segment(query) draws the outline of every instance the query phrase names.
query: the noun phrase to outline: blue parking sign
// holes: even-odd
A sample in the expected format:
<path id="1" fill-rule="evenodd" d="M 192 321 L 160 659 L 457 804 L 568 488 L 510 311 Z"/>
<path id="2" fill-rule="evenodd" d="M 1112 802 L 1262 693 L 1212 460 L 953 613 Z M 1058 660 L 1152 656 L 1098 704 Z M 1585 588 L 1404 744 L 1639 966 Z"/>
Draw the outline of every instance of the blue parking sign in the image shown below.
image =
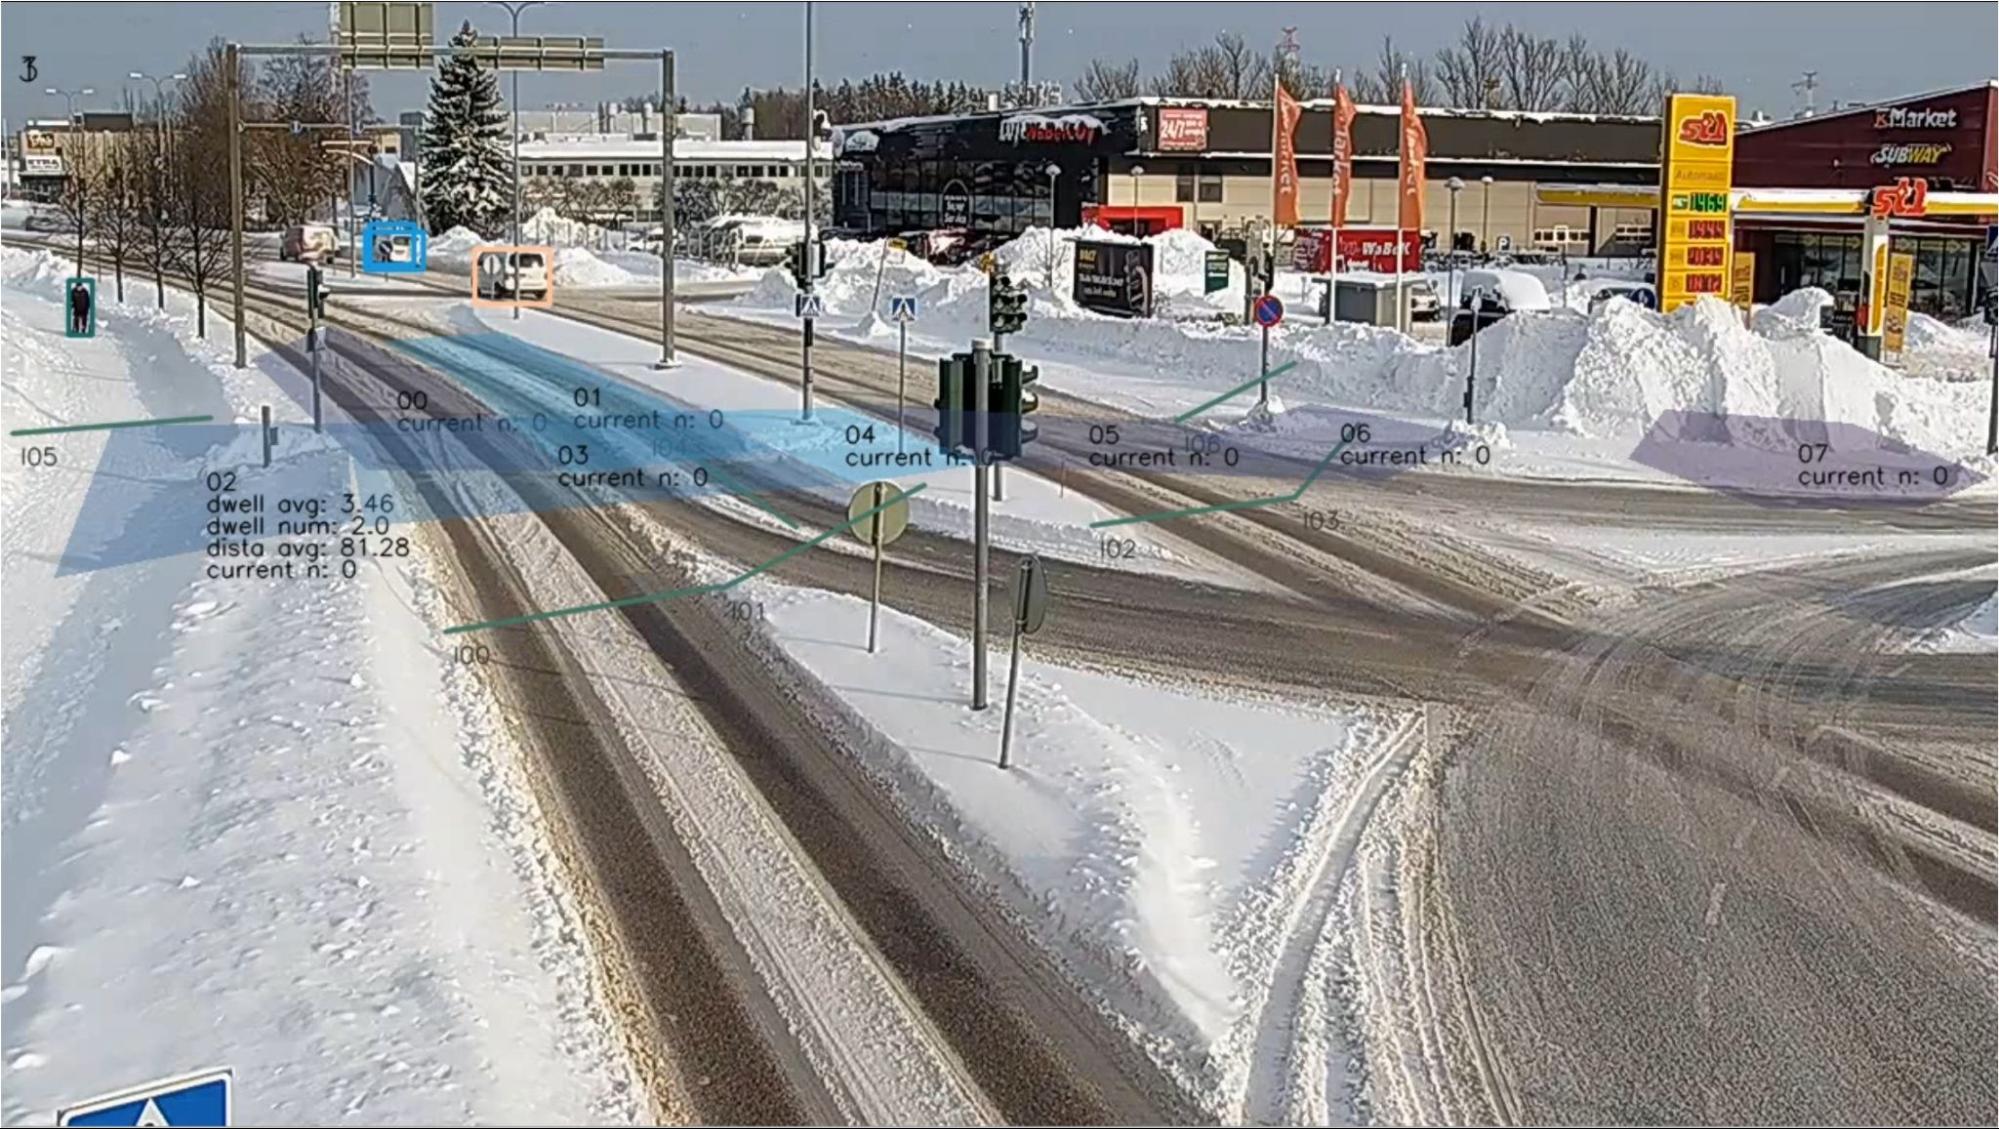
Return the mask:
<path id="1" fill-rule="evenodd" d="M 57 1111 L 57 1126 L 230 1126 L 233 1072 L 226 1068 L 164 1079 L 97 1097 Z"/>

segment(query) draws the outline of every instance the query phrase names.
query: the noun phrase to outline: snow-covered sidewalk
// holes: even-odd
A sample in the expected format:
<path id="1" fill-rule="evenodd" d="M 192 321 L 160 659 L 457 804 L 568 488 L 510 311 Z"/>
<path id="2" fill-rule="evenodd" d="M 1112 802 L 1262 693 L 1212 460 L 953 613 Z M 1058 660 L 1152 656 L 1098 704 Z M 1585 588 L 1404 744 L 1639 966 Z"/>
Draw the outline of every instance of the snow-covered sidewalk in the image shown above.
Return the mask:
<path id="1" fill-rule="evenodd" d="M 211 579 L 209 557 L 184 554 L 58 577 L 55 567 L 105 445 L 103 432 L 60 436 L 55 471 L 30 470 L 11 459 L 5 477 L 6 651 L 4 857 L 4 1116 L 8 1123 L 45 1123 L 57 1106 L 153 1078 L 217 1065 L 235 1068 L 237 1120 L 250 1124 L 630 1123 L 651 1113 L 595 1000 L 592 965 L 506 736 L 482 691 L 436 647 L 429 621 L 438 598 L 421 552 L 311 579 Z M 211 315 L 211 345 L 194 343 L 185 295 L 154 312 L 150 287 L 128 281 L 129 310 L 105 300 L 97 339 L 65 341 L 51 280 L 66 272 L 42 256 L 5 252 L 5 414 L 10 428 L 205 412 L 221 422 L 249 419 L 263 400 L 295 413 L 255 369 L 238 373 L 222 361 L 227 325 Z M 144 469 L 164 479 L 233 468 L 243 491 L 304 495 L 346 475 L 345 457 L 289 438 L 269 472 L 242 457 L 246 444 L 188 461 L 162 446 Z"/>

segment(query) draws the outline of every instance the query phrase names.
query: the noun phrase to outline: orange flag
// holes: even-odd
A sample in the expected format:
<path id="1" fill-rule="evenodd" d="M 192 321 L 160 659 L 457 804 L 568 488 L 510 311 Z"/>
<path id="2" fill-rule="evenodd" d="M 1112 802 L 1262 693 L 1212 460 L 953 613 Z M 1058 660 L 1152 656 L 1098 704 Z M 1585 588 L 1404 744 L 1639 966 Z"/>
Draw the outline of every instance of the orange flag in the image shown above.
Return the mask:
<path id="1" fill-rule="evenodd" d="M 1280 81 L 1274 81 L 1272 219 L 1275 228 L 1294 227 L 1299 223 L 1299 187 L 1295 147 L 1295 129 L 1302 112 L 1300 104 L 1286 93 Z"/>
<path id="2" fill-rule="evenodd" d="M 1412 86 L 1404 78 L 1400 118 L 1398 226 L 1405 231 L 1421 229 L 1423 224 L 1423 205 L 1427 148 L 1427 132 L 1414 106 Z"/>
<path id="3" fill-rule="evenodd" d="M 1332 185 L 1330 223 L 1333 228 L 1344 227 L 1351 188 L 1353 162 L 1352 127 L 1357 111 L 1350 94 L 1343 84 L 1336 83 L 1334 97 L 1332 149 Z"/>

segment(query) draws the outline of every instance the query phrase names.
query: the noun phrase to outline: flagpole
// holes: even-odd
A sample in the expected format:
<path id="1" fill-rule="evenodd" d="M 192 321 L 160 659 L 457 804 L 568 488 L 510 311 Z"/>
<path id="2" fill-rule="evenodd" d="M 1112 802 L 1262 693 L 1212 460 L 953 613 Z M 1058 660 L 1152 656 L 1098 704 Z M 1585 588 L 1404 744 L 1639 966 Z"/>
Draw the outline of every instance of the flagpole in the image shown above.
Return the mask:
<path id="1" fill-rule="evenodd" d="M 1334 103 L 1332 113 L 1334 136 L 1332 191 L 1330 219 L 1330 240 L 1326 324 L 1330 327 L 1337 318 L 1337 284 L 1339 269 L 1339 234 L 1342 220 L 1341 197 L 1346 188 L 1343 184 L 1344 169 L 1338 142 L 1342 128 L 1341 117 L 1341 71 L 1336 67 L 1333 78 Z"/>
<path id="2" fill-rule="evenodd" d="M 1281 77 L 1273 71 L 1273 84 L 1271 146 L 1271 201 L 1268 239 L 1263 257 L 1265 272 L 1264 291 L 1275 288 L 1275 250 L 1277 243 L 1276 227 L 1278 219 L 1280 187 L 1280 150 L 1279 139 L 1282 127 Z"/>
<path id="3" fill-rule="evenodd" d="M 1396 238 L 1394 246 L 1395 266 L 1395 298 L 1396 328 L 1402 332 L 1408 332 L 1404 287 L 1404 232 L 1407 198 L 1408 127 L 1405 119 L 1410 109 L 1407 67 L 1405 63 L 1401 68 L 1402 96 L 1398 114 L 1398 169 Z"/>

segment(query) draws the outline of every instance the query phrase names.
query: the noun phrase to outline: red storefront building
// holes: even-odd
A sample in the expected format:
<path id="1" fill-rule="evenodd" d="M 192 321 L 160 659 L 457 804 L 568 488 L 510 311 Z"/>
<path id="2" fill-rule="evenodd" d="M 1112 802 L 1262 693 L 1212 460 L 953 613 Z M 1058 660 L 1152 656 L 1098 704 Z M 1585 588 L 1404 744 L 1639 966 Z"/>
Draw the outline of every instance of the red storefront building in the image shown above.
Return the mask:
<path id="1" fill-rule="evenodd" d="M 1868 190 L 1907 178 L 1926 180 L 1932 192 L 1999 192 L 1999 149 L 1994 142 L 1999 81 L 1970 87 L 1739 130 L 1733 179 L 1737 190 L 1760 188 Z M 1755 253 L 1754 299 L 1764 303 L 1803 286 L 1817 286 L 1834 294 L 1841 314 L 1851 316 L 1862 290 L 1862 222 L 1859 216 L 1792 214 L 1747 210 L 1736 213 L 1736 249 Z M 1910 308 L 1948 319 L 1961 318 L 1979 309 L 1991 280 L 1980 273 L 1991 239 L 1990 221 L 1984 218 L 1929 216 L 1895 219 L 1890 232 L 1895 249 L 1917 255 Z"/>

